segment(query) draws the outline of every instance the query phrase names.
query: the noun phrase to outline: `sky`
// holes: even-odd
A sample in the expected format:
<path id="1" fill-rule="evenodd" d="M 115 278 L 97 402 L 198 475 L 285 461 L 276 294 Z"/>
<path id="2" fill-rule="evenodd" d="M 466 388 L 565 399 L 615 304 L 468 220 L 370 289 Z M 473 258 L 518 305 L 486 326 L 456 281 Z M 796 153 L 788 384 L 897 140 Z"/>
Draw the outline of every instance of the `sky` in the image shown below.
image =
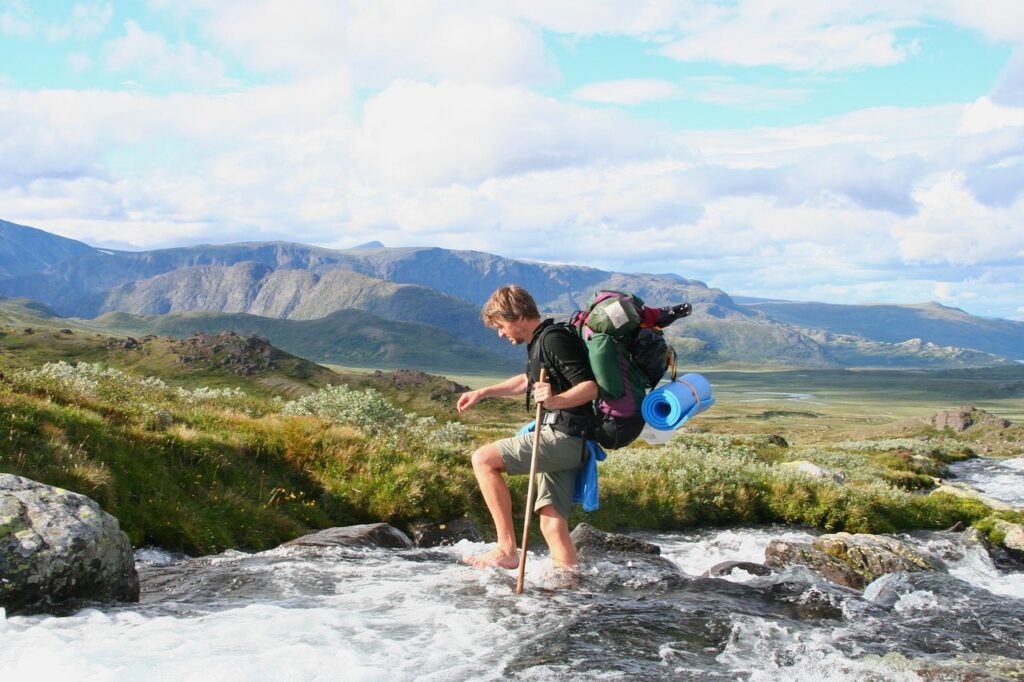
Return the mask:
<path id="1" fill-rule="evenodd" d="M 1019 0 L 831 0 L 817 3 L 777 0 L 594 0 L 158 0 L 110 1 L 0 0 L 0 218 L 105 247 L 138 250 L 206 243 L 283 240 L 343 249 L 377 239 L 388 246 L 435 246 L 628 272 L 676 273 L 737 295 L 844 303 L 937 301 L 978 315 L 1024 320 L 1024 11 Z"/>

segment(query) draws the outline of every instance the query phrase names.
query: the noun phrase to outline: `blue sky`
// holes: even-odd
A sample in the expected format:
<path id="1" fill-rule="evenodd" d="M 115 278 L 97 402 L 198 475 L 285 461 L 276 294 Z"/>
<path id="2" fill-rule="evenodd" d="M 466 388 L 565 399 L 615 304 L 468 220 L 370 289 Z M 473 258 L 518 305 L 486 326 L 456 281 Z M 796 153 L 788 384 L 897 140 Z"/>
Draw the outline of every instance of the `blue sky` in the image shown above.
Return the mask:
<path id="1" fill-rule="evenodd" d="M 899 3 L 845 0 L 813 4 L 777 0 L 585 2 L 256 0 L 0 1 L 0 217 L 112 248 L 147 249 L 202 242 L 284 239 L 341 248 L 376 239 L 392 246 L 421 245 L 476 249 L 518 258 L 583 264 L 622 271 L 675 272 L 736 294 L 834 302 L 942 302 L 981 315 L 1024 318 L 1024 19 L 1016 0 L 907 0 Z"/>

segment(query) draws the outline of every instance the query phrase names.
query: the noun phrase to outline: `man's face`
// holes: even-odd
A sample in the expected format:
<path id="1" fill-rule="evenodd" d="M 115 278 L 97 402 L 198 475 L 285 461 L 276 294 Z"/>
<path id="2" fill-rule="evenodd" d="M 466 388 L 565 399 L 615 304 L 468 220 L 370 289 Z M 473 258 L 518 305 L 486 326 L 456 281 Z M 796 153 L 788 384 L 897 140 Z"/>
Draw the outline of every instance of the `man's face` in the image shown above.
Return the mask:
<path id="1" fill-rule="evenodd" d="M 525 329 L 525 320 L 521 318 L 513 321 L 497 318 L 492 322 L 500 338 L 508 339 L 512 344 L 517 345 L 527 341 Z"/>

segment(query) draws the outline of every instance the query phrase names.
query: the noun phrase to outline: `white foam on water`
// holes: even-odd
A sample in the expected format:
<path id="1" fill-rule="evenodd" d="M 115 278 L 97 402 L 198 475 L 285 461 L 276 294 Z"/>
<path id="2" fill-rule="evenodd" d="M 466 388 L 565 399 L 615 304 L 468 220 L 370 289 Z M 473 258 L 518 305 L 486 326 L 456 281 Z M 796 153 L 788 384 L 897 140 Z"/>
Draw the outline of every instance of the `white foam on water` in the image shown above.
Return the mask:
<path id="1" fill-rule="evenodd" d="M 995 565 L 985 549 L 980 545 L 973 545 L 965 548 L 961 559 L 947 559 L 946 563 L 949 574 L 973 585 L 1000 595 L 1024 599 L 1024 573 L 1018 572 L 1002 572 Z"/>
<path id="2" fill-rule="evenodd" d="M 155 547 L 144 547 L 134 551 L 134 557 L 137 565 L 146 566 L 168 566 L 183 558 L 183 555 L 177 554 Z"/>
<path id="3" fill-rule="evenodd" d="M 826 680 L 842 682 L 848 681 L 881 680 L 900 682 L 918 682 L 921 678 L 912 672 L 895 670 L 872 658 L 862 660 L 852 659 L 835 646 L 834 642 L 845 628 L 820 628 L 814 631 L 797 630 L 753 616 L 739 615 L 733 617 L 733 626 L 730 638 L 723 651 L 715 659 L 736 674 L 757 682 Z"/>
<path id="4" fill-rule="evenodd" d="M 1024 506 L 1024 458 L 1001 460 L 982 458 L 951 464 L 950 469 L 957 477 L 988 496 L 1019 508 Z"/>
<path id="5" fill-rule="evenodd" d="M 894 604 L 893 609 L 898 612 L 926 611 L 942 608 L 942 605 L 938 596 L 933 592 L 929 590 L 919 590 L 901 596 L 898 601 Z"/>
<path id="6" fill-rule="evenodd" d="M 805 532 L 788 529 L 768 527 L 706 531 L 685 534 L 679 533 L 668 533 L 644 537 L 662 548 L 661 555 L 675 563 L 685 572 L 692 575 L 701 575 L 715 565 L 725 561 L 742 561 L 756 563 L 764 563 L 766 546 L 775 539 L 791 542 L 810 542 L 815 537 Z M 735 571 L 723 578 L 737 582 L 744 582 L 754 577 L 745 571 Z"/>
<path id="7" fill-rule="evenodd" d="M 288 562 L 262 567 L 284 584 L 311 568 L 335 579 L 337 593 L 313 597 L 289 593 L 271 603 L 258 603 L 186 617 L 171 616 L 157 607 L 139 606 L 108 611 L 86 610 L 69 617 L 32 616 L 8 618 L 0 632 L 0 650 L 5 651 L 5 672 L 13 679 L 30 676 L 71 676 L 79 680 L 275 680 L 498 679 L 512 644 L 532 637 L 550 616 L 543 599 L 529 594 L 554 572 L 538 558 L 524 596 L 515 597 L 507 572 L 495 570 L 477 571 L 452 563 L 400 561 L 380 551 L 378 561 L 324 561 Z"/>

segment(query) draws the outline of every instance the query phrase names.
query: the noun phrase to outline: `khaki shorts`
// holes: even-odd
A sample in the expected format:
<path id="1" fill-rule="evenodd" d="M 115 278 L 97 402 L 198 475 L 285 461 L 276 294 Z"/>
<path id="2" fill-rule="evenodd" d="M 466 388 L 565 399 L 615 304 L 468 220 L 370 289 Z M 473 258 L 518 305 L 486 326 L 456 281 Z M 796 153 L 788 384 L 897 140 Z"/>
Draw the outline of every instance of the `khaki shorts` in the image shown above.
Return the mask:
<path id="1" fill-rule="evenodd" d="M 567 519 L 570 512 L 577 473 L 584 461 L 583 441 L 579 438 L 555 431 L 549 426 L 543 426 L 537 461 L 538 478 L 537 495 L 534 506 L 535 511 L 551 504 L 559 515 Z M 530 433 L 501 440 L 495 443 L 501 453 L 506 473 L 515 475 L 529 474 L 535 435 Z"/>

